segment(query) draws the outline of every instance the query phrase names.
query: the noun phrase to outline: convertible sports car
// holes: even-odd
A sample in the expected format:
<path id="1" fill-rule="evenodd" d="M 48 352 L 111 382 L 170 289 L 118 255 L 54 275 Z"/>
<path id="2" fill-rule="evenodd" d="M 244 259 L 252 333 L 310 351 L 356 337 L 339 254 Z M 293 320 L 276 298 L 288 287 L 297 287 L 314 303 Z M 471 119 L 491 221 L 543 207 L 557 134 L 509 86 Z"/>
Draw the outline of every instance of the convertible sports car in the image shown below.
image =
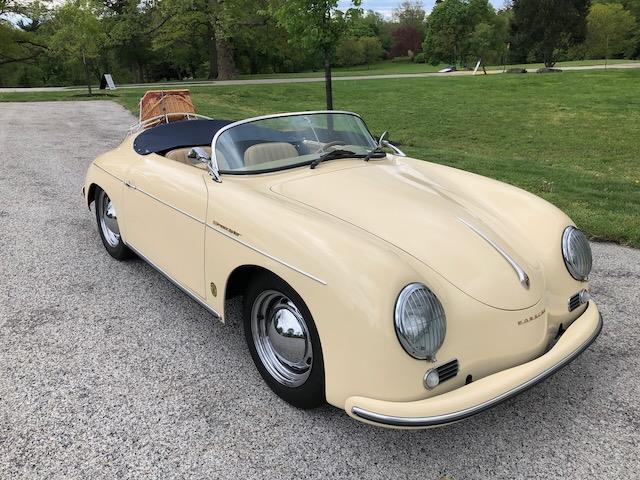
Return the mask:
<path id="1" fill-rule="evenodd" d="M 519 393 L 551 375 L 583 352 L 601 332 L 602 319 L 587 290 L 592 261 L 589 241 L 565 214 L 545 201 L 518 188 L 454 168 L 409 158 L 382 136 L 376 140 L 358 115 L 348 112 L 324 111 L 271 115 L 233 122 L 190 115 L 183 120 L 134 130 L 118 148 L 97 158 L 89 167 L 83 192 L 89 208 L 94 203 L 98 229 L 107 252 L 120 261 L 134 253 L 146 260 L 222 321 L 226 298 L 244 296 L 243 322 L 247 345 L 260 374 L 275 393 L 298 408 L 313 408 L 328 401 L 362 422 L 401 428 L 433 427 L 465 419 Z"/>

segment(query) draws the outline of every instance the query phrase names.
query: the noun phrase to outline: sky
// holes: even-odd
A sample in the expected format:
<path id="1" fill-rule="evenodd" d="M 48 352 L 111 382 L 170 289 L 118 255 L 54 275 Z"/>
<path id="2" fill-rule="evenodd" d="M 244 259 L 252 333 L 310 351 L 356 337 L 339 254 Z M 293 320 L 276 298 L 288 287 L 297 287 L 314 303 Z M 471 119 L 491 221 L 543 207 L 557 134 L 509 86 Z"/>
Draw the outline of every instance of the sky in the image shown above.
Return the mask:
<path id="1" fill-rule="evenodd" d="M 378 12 L 387 18 L 390 18 L 394 9 L 403 1 L 401 0 L 362 0 L 362 8 L 365 10 L 373 10 Z M 431 10 L 436 0 L 423 0 L 424 7 L 427 12 Z M 499 8 L 503 6 L 505 0 L 490 0 L 494 7 Z M 348 8 L 350 3 L 349 0 L 340 0 L 339 4 L 339 8 L 343 9 Z"/>

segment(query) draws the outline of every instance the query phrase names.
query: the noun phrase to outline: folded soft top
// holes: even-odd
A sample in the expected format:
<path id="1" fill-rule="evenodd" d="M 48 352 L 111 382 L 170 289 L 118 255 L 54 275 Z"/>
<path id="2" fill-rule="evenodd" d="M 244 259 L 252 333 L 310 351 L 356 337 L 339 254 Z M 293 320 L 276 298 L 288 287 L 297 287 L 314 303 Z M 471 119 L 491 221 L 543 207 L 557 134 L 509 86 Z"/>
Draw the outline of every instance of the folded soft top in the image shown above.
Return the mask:
<path id="1" fill-rule="evenodd" d="M 134 141 L 133 147 L 136 153 L 143 155 L 162 152 L 185 147 L 210 145 L 215 134 L 223 127 L 233 122 L 229 120 L 205 120 L 199 119 L 185 121 L 173 122 L 156 126 L 146 130 L 139 134 Z"/>

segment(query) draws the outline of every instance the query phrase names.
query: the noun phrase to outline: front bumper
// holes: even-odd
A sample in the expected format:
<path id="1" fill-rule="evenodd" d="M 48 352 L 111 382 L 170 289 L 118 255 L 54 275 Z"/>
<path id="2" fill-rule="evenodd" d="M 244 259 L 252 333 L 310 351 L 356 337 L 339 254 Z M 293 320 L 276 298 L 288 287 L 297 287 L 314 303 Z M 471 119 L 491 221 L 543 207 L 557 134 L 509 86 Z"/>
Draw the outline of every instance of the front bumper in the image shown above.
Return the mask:
<path id="1" fill-rule="evenodd" d="M 600 334 L 602 327 L 602 318 L 594 302 L 589 302 L 587 309 L 564 333 L 548 352 L 530 362 L 490 375 L 458 389 L 424 400 L 409 402 L 390 402 L 355 396 L 347 399 L 345 409 L 349 415 L 358 420 L 373 424 L 401 428 L 425 428 L 438 426 L 460 421 L 490 408 L 526 390 L 547 378 L 568 364 L 582 353 Z"/>

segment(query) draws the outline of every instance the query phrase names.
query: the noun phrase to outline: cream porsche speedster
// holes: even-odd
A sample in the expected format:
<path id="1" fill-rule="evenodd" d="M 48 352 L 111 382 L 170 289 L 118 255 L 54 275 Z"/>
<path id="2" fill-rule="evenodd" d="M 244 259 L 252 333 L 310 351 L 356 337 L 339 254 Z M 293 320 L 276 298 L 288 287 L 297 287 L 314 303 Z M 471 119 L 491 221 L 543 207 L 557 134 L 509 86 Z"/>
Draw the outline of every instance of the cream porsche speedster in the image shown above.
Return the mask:
<path id="1" fill-rule="evenodd" d="M 438 164 L 409 158 L 383 136 L 374 138 L 359 115 L 350 112 L 324 111 L 269 115 L 235 122 L 192 117 L 133 132 L 114 150 L 98 157 L 89 167 L 83 192 L 89 208 L 93 203 L 99 233 L 108 254 L 121 261 L 137 253 L 218 318 L 225 319 L 225 300 L 240 294 L 244 297 L 243 323 L 248 348 L 260 374 L 275 393 L 298 408 L 313 408 L 328 401 L 362 422 L 401 428 L 425 428 L 459 421 L 506 400 L 548 377 L 582 353 L 598 337 L 603 321 L 587 290 L 592 261 L 589 241 L 564 213 L 536 196 L 500 182 Z"/>

